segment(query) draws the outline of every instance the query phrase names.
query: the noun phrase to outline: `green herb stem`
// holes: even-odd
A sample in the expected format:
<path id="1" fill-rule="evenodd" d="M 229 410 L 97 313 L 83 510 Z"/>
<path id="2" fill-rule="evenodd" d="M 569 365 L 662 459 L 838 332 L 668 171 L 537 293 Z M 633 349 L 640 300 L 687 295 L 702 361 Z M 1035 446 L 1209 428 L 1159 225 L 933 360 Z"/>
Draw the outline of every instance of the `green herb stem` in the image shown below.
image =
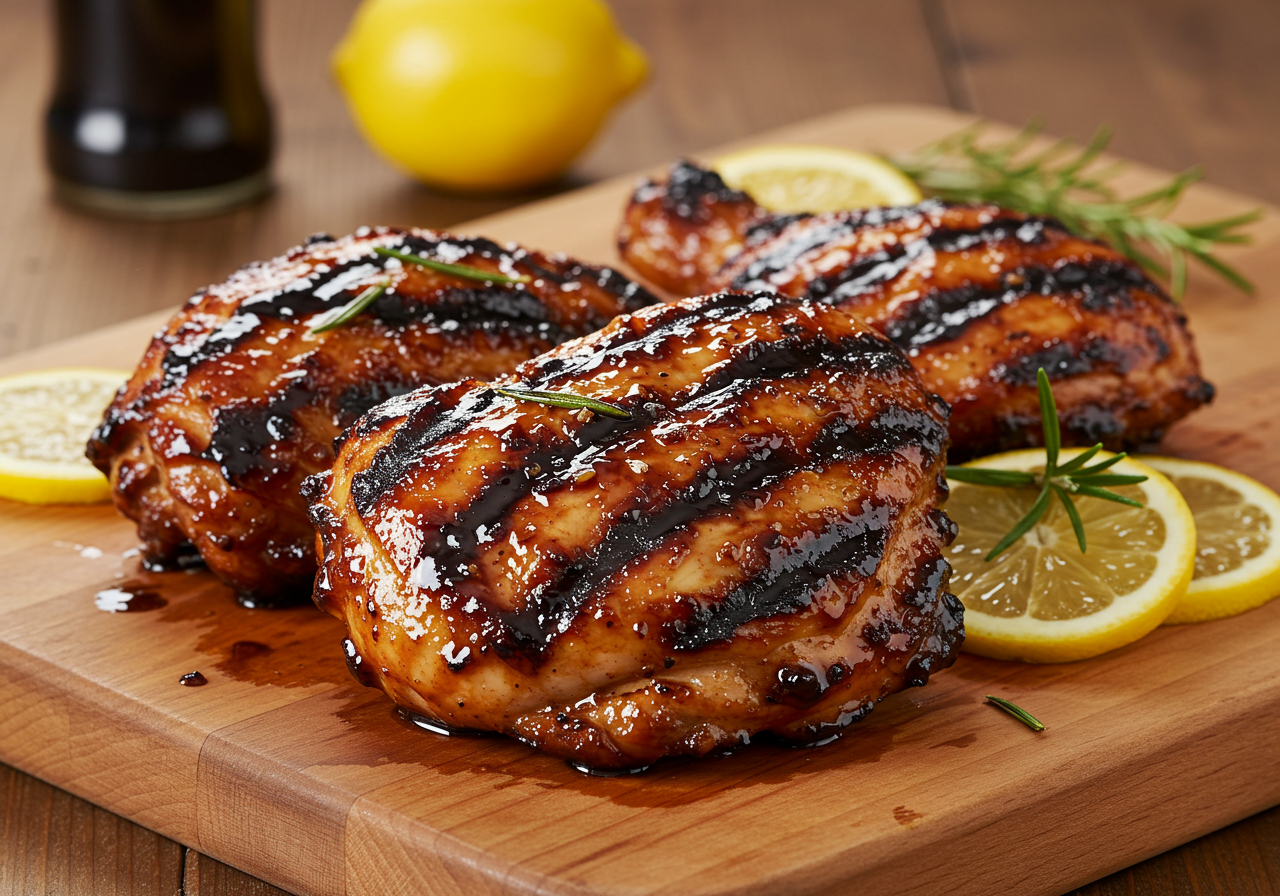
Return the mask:
<path id="1" fill-rule="evenodd" d="M 985 700 L 997 707 L 1021 722 L 1034 731 L 1039 732 L 1046 730 L 1046 726 L 1035 717 L 1020 707 L 1010 701 L 991 695 L 985 695 Z"/>
<path id="2" fill-rule="evenodd" d="M 586 409 L 615 419 L 628 420 L 633 416 L 624 408 L 600 400 L 565 392 L 538 390 L 530 390 L 506 387 L 499 388 L 493 390 L 500 395 L 520 401 L 537 403 L 550 406 L 572 409 Z"/>
<path id="3" fill-rule="evenodd" d="M 1197 167 L 1176 175 L 1169 183 L 1138 196 L 1122 199 L 1110 183 L 1123 166 L 1096 164 L 1111 137 L 1110 129 L 1100 128 L 1084 148 L 1063 140 L 1034 155 L 1027 150 L 1041 128 L 1034 122 L 1005 144 L 980 142 L 981 126 L 971 127 L 912 153 L 894 157 L 891 161 L 919 184 L 925 192 L 951 202 L 991 203 L 1030 214 L 1053 216 L 1074 232 L 1105 241 L 1154 276 L 1168 279 L 1172 295 L 1179 300 L 1185 292 L 1188 259 L 1192 257 L 1241 290 L 1252 293 L 1253 286 L 1245 277 L 1212 254 L 1216 246 L 1245 244 L 1251 238 L 1240 229 L 1261 219 L 1261 209 L 1197 224 L 1178 224 L 1164 217 L 1174 208 L 1187 188 L 1204 176 Z M 1153 249 L 1163 260 L 1154 257 L 1147 249 Z"/>
<path id="4" fill-rule="evenodd" d="M 462 265 L 452 264 L 438 261 L 417 255 L 405 253 L 383 247 L 375 247 L 374 252 L 379 255 L 392 258 L 440 272 L 468 279 L 487 282 L 510 284 L 531 282 L 531 278 L 523 275 L 511 277 Z"/>
<path id="5" fill-rule="evenodd" d="M 321 322 L 311 327 L 309 334 L 319 334 L 341 327 L 363 312 L 374 302 L 386 292 L 390 285 L 389 279 L 377 285 L 368 287 L 353 299 L 339 308 L 330 310 L 324 314 Z"/>

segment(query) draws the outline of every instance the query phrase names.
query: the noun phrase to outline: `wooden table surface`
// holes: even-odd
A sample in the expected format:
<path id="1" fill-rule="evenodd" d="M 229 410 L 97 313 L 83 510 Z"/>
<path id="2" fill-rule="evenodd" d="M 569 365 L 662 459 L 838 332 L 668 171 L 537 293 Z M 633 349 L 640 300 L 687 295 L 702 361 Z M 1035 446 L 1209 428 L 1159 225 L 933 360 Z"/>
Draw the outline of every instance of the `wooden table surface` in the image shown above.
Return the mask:
<path id="1" fill-rule="evenodd" d="M 886 3 L 869 0 L 792 0 L 785 7 L 771 0 L 611 0 L 621 25 L 650 56 L 652 79 L 618 114 L 554 192 L 648 166 L 806 118 L 864 103 L 915 102 L 941 104 L 1016 124 L 1040 116 L 1054 133 L 1083 140 L 1102 122 L 1116 126 L 1115 152 L 1168 170 L 1203 164 L 1213 183 L 1280 204 L 1280 5 L 1273 0 L 925 0 Z M 326 61 L 355 4 L 345 1 L 268 0 L 261 5 L 263 66 L 277 121 L 276 194 L 261 205 L 202 221 L 163 225 L 105 222 L 52 206 L 40 157 L 39 120 L 51 79 L 50 2 L 0 0 L 0 357 L 177 304 L 199 286 L 222 279 L 246 260 L 272 256 L 314 231 L 347 232 L 366 222 L 443 227 L 526 202 L 531 196 L 474 198 L 440 196 L 410 183 L 379 160 L 359 139 L 327 74 Z M 17 771 L 0 765 L 0 893 L 264 894 L 282 892 Z M 1280 896 L 1280 811 L 1278 807 L 1087 886 L 1078 894 L 1172 894 Z"/>

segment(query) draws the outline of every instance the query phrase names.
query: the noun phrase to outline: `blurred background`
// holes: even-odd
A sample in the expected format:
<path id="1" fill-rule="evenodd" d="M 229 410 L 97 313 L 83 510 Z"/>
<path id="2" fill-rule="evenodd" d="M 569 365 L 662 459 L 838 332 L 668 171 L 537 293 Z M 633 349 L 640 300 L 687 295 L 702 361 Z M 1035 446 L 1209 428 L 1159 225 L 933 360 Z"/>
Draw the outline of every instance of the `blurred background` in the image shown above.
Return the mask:
<path id="1" fill-rule="evenodd" d="M 177 304 L 202 284 L 217 282 L 249 259 L 272 257 L 315 231 L 345 233 L 364 223 L 446 227 L 562 190 L 643 169 L 799 120 L 869 103 L 938 104 L 1018 125 L 1040 116 L 1051 133 L 1085 141 L 1101 123 L 1115 126 L 1114 153 L 1172 171 L 1201 163 L 1211 183 L 1280 203 L 1280 4 L 1272 0 L 1077 0 L 926 0 L 887 3 L 868 0 L 792 0 L 784 6 L 769 0 L 610 0 L 621 30 L 639 45 L 649 60 L 649 81 L 622 103 L 561 181 L 534 193 L 473 198 L 436 194 L 384 163 L 360 137 L 330 71 L 330 58 L 358 5 L 352 0 L 267 0 L 259 4 L 259 64 L 275 123 L 274 193 L 265 202 L 202 220 L 168 223 L 105 221 L 52 204 L 40 135 L 54 77 L 52 0 L 0 0 L 0 356 Z"/>
<path id="2" fill-rule="evenodd" d="M 608 0 L 620 28 L 649 58 L 649 81 L 622 103 L 562 179 L 532 191 L 509 195 L 459 196 L 428 190 L 386 163 L 361 138 L 331 73 L 330 59 L 358 5 L 354 0 L 262 0 L 258 5 L 258 60 L 274 120 L 273 192 L 263 201 L 199 220 L 152 223 L 97 218 L 53 203 L 41 139 L 54 76 L 54 0 L 0 0 L 0 357 L 179 304 L 197 288 L 223 279 L 247 261 L 277 255 L 315 231 L 344 234 L 365 223 L 445 228 L 601 180 L 624 176 L 795 122 L 865 104 L 939 105 L 1016 125 L 1040 117 L 1050 133 L 1084 142 L 1103 123 L 1115 127 L 1114 154 L 1170 171 L 1202 164 L 1209 183 L 1280 205 L 1280 1 L 1267 0 L 787 0 Z M 8 796 L 0 824 L 0 892 L 25 892 L 22 881 L 41 881 L 45 892 L 145 892 L 145 880 L 186 880 L 187 893 L 279 893 L 274 889 L 1 765 L 0 787 Z M 1275 809 L 1089 887 L 1078 893 L 1280 893 L 1280 810 Z"/>

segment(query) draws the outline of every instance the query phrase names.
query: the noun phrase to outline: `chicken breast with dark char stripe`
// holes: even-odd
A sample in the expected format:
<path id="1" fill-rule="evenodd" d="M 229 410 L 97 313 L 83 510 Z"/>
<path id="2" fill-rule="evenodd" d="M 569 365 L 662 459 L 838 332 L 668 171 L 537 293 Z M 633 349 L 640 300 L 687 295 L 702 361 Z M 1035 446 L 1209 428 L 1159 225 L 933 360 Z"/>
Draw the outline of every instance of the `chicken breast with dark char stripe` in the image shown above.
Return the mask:
<path id="1" fill-rule="evenodd" d="M 648 280 L 678 295 L 724 290 L 767 290 L 828 303 L 862 317 L 906 352 L 928 388 L 950 403 L 953 459 L 1041 444 L 1035 372 L 1043 366 L 1053 383 L 1065 439 L 1078 444 L 1102 443 L 1111 449 L 1132 449 L 1158 441 L 1171 424 L 1213 397 L 1213 389 L 1201 376 L 1197 357 L 1181 311 L 1134 263 L 1102 244 L 1072 235 L 1052 218 L 1029 216 L 992 206 L 957 206 L 929 200 L 917 206 L 809 215 L 774 215 L 743 193 L 729 189 L 715 173 L 686 162 L 676 165 L 665 180 L 642 182 L 628 207 L 618 239 L 625 259 Z"/>
<path id="2" fill-rule="evenodd" d="M 377 402 L 425 384 L 497 375 L 565 340 L 595 330 L 616 315 L 657 301 L 649 293 L 612 271 L 474 238 L 458 238 L 428 231 L 379 228 L 339 239 L 320 236 L 274 260 L 245 266 L 224 283 L 199 291 L 151 341 L 135 374 L 117 396 L 88 445 L 88 457 L 110 477 L 116 507 L 137 523 L 146 558 L 152 564 L 171 564 L 196 550 L 210 568 L 252 605 L 306 600 L 315 570 L 314 535 L 299 488 L 303 479 L 333 463 L 332 439 Z M 373 253 L 380 246 L 512 277 L 528 277 L 528 282 L 496 283 L 441 273 Z M 311 332 L 327 315 L 373 286 L 388 287 L 366 312 L 334 330 Z"/>
<path id="3" fill-rule="evenodd" d="M 602 330 L 519 365 L 512 376 L 425 388 L 380 405 L 345 433 L 333 471 L 307 480 L 323 561 L 315 601 L 349 626 L 348 658 L 354 674 L 430 726 L 501 731 L 590 769 L 633 769 L 670 755 L 699 756 L 744 744 L 764 731 L 798 743 L 822 742 L 863 716 L 885 695 L 924 681 L 952 661 L 962 636 L 962 607 L 946 590 L 950 570 L 940 553 L 955 532 L 939 505 L 945 496 L 946 410 L 896 348 L 864 324 L 829 306 L 758 294 L 702 297 L 622 316 Z M 507 398 L 493 387 L 573 393 L 614 404 L 627 419 Z"/>

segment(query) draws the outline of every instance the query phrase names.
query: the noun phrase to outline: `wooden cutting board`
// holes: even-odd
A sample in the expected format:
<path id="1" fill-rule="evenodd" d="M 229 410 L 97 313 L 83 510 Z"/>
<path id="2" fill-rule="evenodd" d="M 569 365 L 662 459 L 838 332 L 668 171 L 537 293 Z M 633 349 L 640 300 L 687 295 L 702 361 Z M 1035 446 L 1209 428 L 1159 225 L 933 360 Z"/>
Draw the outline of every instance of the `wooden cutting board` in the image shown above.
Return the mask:
<path id="1" fill-rule="evenodd" d="M 673 762 L 636 777 L 586 778 L 557 761 L 502 738 L 446 738 L 410 729 L 396 719 L 386 698 L 351 681 L 339 651 L 340 624 L 312 609 L 245 610 L 206 572 L 149 574 L 139 570 L 132 527 L 108 507 L 39 508 L 0 504 L 0 759 L 184 843 L 298 894 L 604 894 L 857 893 L 1050 894 L 1065 891 L 1280 802 L 1280 601 L 1232 620 L 1159 630 L 1136 644 L 1092 661 L 1040 668 L 964 657 L 924 688 L 892 696 L 836 744 L 808 751 L 758 745 L 717 761 Z M 1280 458 L 1270 445 L 1280 434 L 1280 210 L 1268 208 L 1252 245 L 1229 256 L 1259 287 L 1251 298 L 1203 277 L 1185 303 L 1217 401 L 1174 429 L 1164 451 L 1224 463 L 1280 489 Z M 612 233 L 631 183 L 627 177 L 457 228 L 605 263 L 616 262 Z M 818 142 L 876 150 L 909 149 L 967 123 L 953 112 L 926 107 L 873 107 L 808 122 L 752 142 Z M 59 364 L 133 365 L 159 319 L 152 316 L 0 363 L 2 372 Z M 1208 187 L 1195 188 L 1181 210 L 1188 219 L 1235 213 L 1261 204 Z M 108 613 L 95 609 L 95 594 L 121 585 L 151 594 L 148 612 Z M 985 694 L 1002 695 L 1035 712 L 1050 727 L 1038 735 L 982 702 Z M 1128 177 L 1135 190 L 1164 175 L 1136 168 Z M 178 677 L 198 669 L 209 679 L 205 687 L 182 687 Z"/>

